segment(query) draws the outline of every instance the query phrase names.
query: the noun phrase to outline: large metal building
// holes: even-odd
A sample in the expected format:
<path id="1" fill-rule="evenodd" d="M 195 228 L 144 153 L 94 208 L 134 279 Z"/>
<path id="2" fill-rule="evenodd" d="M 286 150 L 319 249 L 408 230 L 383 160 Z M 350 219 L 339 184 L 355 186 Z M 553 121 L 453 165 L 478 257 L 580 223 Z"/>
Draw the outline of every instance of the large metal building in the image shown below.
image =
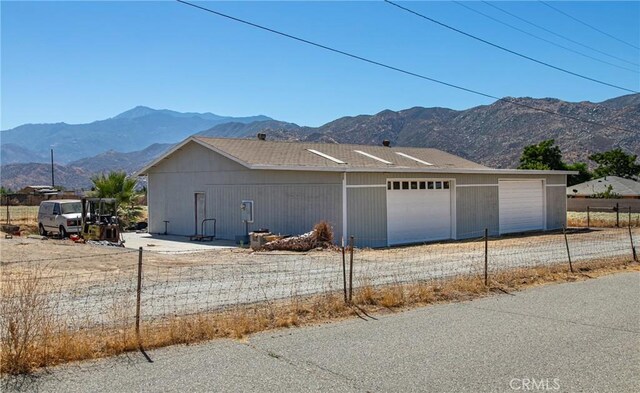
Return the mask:
<path id="1" fill-rule="evenodd" d="M 322 219 L 332 224 L 337 240 L 354 235 L 358 245 L 376 247 L 481 236 L 487 227 L 491 235 L 561 228 L 566 222 L 566 176 L 573 172 L 529 170 L 492 169 L 435 149 L 400 147 L 267 141 L 263 139 L 229 139 L 190 137 L 140 171 L 148 180 L 149 232 L 187 235 L 202 234 L 202 219 L 215 219 L 217 238 L 232 239 L 249 231 L 262 228 L 281 234 L 300 234 L 308 231 Z M 213 221 L 205 221 L 204 231 L 211 235 Z"/>

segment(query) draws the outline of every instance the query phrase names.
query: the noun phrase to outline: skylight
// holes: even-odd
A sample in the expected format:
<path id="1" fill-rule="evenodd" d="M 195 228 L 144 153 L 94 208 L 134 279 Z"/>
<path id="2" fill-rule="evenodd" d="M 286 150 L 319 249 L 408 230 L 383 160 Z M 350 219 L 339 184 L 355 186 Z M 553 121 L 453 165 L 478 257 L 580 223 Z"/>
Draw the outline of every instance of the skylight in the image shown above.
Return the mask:
<path id="1" fill-rule="evenodd" d="M 383 159 L 368 153 L 359 150 L 355 150 L 353 151 L 359 154 L 360 154 L 378 161 L 389 165 L 393 165 L 393 163 L 389 161 Z"/>
<path id="2" fill-rule="evenodd" d="M 430 163 L 417 158 L 401 152 L 395 152 L 396 154 L 412 160 L 429 166 L 433 166 L 434 165 Z"/>
<path id="3" fill-rule="evenodd" d="M 313 149 L 305 149 L 308 150 L 310 152 L 315 154 L 332 161 L 338 164 L 346 164 L 346 163 L 336 158 L 329 155 Z"/>

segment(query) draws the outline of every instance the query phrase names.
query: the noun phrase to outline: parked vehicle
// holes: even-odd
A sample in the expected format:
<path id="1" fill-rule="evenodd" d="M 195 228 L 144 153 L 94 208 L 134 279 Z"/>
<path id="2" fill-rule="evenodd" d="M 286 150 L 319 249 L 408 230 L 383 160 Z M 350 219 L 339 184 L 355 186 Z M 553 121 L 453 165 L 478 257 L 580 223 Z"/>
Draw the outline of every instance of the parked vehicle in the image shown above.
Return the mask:
<path id="1" fill-rule="evenodd" d="M 38 226 L 40 235 L 45 236 L 51 233 L 57 233 L 63 238 L 67 237 L 69 233 L 79 233 L 81 229 L 81 221 L 82 205 L 80 200 L 50 200 L 41 202 L 38 212 Z"/>
<path id="2" fill-rule="evenodd" d="M 86 240 L 102 241 L 106 241 L 120 245 L 123 245 L 120 239 L 120 228 L 117 213 L 117 202 L 115 198 L 83 198 L 80 203 L 81 207 L 81 231 L 80 236 Z"/>

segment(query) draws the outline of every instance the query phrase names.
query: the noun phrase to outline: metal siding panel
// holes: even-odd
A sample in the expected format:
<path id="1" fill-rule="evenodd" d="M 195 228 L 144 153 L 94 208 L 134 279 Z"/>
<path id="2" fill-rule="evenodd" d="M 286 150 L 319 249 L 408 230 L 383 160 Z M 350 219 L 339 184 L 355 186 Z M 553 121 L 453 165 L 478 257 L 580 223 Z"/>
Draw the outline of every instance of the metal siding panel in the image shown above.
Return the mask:
<path id="1" fill-rule="evenodd" d="M 147 200 L 148 208 L 148 233 L 160 233 L 164 232 L 164 223 L 162 222 L 164 218 L 163 204 L 165 187 L 162 187 L 164 174 L 149 174 L 147 178 L 147 190 L 148 196 Z"/>
<path id="2" fill-rule="evenodd" d="M 297 235 L 310 231 L 317 222 L 325 219 L 333 228 L 335 234 L 339 234 L 341 230 L 341 185 L 312 184 L 298 185 L 208 185 L 209 205 L 217 221 L 218 237 L 224 239 L 232 239 L 237 235 L 243 235 L 245 230 L 240 215 L 240 204 L 242 200 L 254 200 L 254 223 L 250 224 L 249 230 L 266 228 L 275 233 Z"/>
<path id="3" fill-rule="evenodd" d="M 543 177 L 547 180 L 546 181 L 547 185 L 560 184 L 567 186 L 566 185 L 566 175 L 547 175 Z"/>
<path id="4" fill-rule="evenodd" d="M 566 191 L 564 187 L 555 187 L 546 187 L 547 201 L 547 229 L 559 229 L 566 225 L 566 216 L 567 218 L 566 209 Z"/>
<path id="5" fill-rule="evenodd" d="M 354 236 L 355 244 L 359 247 L 382 247 L 387 245 L 387 226 L 386 219 L 387 215 L 386 202 L 386 188 L 349 188 L 347 191 L 347 202 L 348 220 L 347 227 L 350 235 Z"/>
<path id="6" fill-rule="evenodd" d="M 485 228 L 488 228 L 490 235 L 497 235 L 499 230 L 498 215 L 498 187 L 487 186 L 481 187 L 458 187 L 456 190 L 456 206 L 457 238 L 460 239 L 470 238 L 483 236 Z"/>
<path id="7" fill-rule="evenodd" d="M 348 173 L 348 185 L 386 185 L 387 178 L 411 178 L 418 179 L 416 178 L 443 179 L 447 179 L 456 178 L 461 175 L 437 173 L 439 174 L 429 173 L 390 173 Z"/>

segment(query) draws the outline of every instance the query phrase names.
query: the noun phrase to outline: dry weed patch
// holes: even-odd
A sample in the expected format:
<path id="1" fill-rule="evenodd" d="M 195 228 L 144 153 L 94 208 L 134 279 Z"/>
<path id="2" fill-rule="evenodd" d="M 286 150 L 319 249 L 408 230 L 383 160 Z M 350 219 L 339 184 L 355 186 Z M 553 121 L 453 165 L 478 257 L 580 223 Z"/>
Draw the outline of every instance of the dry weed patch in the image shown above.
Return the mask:
<path id="1" fill-rule="evenodd" d="M 50 314 L 51 306 L 48 302 L 47 289 L 37 273 L 25 279 L 3 281 L 0 309 L 0 371 L 4 374 L 24 374 L 39 368 L 67 362 L 109 356 L 137 350 L 140 344 L 147 349 L 179 344 L 189 344 L 217 338 L 241 339 L 247 335 L 266 330 L 313 324 L 355 316 L 358 308 L 367 312 L 383 313 L 392 310 L 443 302 L 460 301 L 486 296 L 498 289 L 504 291 L 513 291 L 546 283 L 576 281 L 620 271 L 640 271 L 640 265 L 621 258 L 613 258 L 592 263 L 575 263 L 575 273 L 570 273 L 565 265 L 510 270 L 492 274 L 489 287 L 484 285 L 484 278 L 478 276 L 445 280 L 381 286 L 374 286 L 365 280 L 353 292 L 353 306 L 344 303 L 343 292 L 329 292 L 319 295 L 303 297 L 295 296 L 286 300 L 236 307 L 220 311 L 153 321 L 143 321 L 140 342 L 132 326 L 124 328 L 70 330 L 66 321 L 57 320 Z M 115 303 L 112 317 L 123 318 L 121 307 L 129 306 Z"/>

